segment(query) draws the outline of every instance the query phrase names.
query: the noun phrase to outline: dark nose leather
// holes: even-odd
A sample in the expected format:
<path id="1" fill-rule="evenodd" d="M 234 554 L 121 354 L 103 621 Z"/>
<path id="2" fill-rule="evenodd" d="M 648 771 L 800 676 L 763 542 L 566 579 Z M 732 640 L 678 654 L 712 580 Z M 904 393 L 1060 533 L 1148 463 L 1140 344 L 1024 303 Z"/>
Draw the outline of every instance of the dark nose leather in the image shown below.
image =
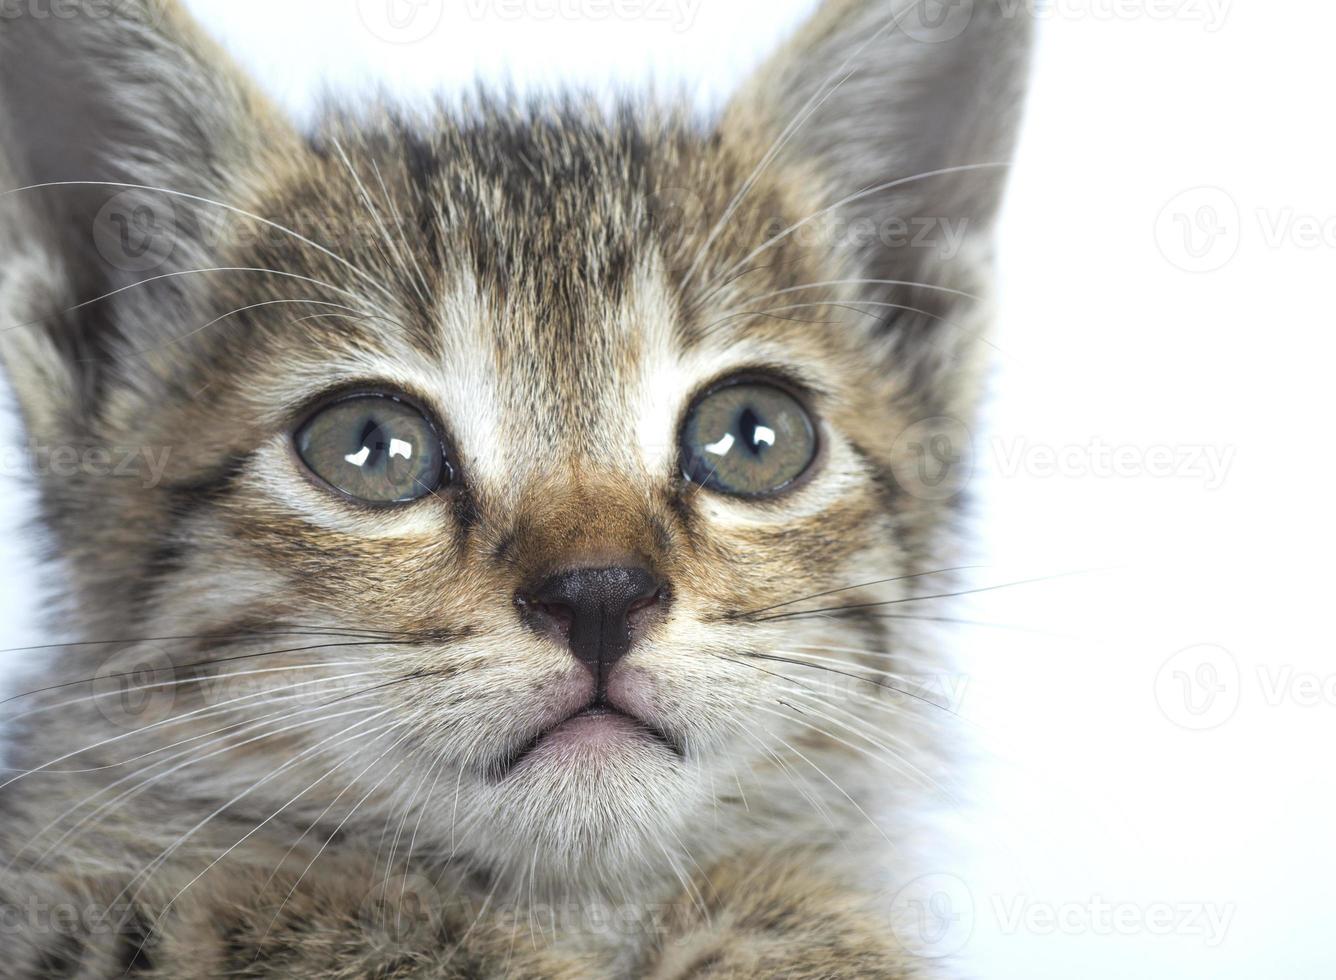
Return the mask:
<path id="1" fill-rule="evenodd" d="M 630 649 L 632 628 L 641 615 L 661 602 L 663 595 L 662 584 L 644 568 L 618 566 L 595 568 L 574 568 L 553 574 L 520 598 L 539 622 L 564 635 L 573 655 L 589 667 L 601 684 L 608 671 Z"/>

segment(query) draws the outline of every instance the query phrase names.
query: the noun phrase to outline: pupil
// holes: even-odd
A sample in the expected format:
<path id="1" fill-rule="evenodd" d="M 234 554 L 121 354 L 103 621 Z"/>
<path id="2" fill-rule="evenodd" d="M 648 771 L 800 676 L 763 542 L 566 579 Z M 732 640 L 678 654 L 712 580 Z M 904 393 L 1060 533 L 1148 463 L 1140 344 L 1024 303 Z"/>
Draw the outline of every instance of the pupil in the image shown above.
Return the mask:
<path id="1" fill-rule="evenodd" d="M 776 440 L 776 435 L 773 429 L 767 426 L 761 418 L 750 407 L 746 407 L 739 417 L 738 424 L 743 437 L 743 443 L 753 456 L 760 457 L 765 450 L 773 446 Z"/>
<path id="2" fill-rule="evenodd" d="M 360 439 L 362 446 L 371 452 L 362 465 L 368 467 L 373 467 L 379 465 L 385 455 L 387 447 L 382 428 L 379 423 L 372 419 L 364 425 Z"/>

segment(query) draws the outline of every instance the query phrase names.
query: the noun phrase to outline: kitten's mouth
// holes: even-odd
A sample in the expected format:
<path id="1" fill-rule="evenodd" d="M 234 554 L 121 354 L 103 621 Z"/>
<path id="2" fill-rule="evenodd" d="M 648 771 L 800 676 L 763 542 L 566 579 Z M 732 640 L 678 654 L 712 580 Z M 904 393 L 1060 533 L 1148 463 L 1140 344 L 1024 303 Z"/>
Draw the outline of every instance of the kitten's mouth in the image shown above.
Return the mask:
<path id="1" fill-rule="evenodd" d="M 636 751 L 641 746 L 656 746 L 684 759 L 685 747 L 679 738 L 652 724 L 602 701 L 595 701 L 539 733 L 498 760 L 492 769 L 492 776 L 497 781 L 503 780 L 520 768 L 532 768 L 548 760 L 554 764 L 578 765 L 581 761 L 600 762 L 620 754 Z"/>

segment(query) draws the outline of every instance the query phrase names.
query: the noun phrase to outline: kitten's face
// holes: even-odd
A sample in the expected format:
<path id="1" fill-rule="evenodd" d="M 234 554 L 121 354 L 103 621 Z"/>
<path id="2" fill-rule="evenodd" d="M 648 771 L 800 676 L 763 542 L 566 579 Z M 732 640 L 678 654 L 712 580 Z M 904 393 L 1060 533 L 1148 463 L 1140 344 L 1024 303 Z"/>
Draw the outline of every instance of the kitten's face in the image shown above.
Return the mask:
<path id="1" fill-rule="evenodd" d="M 454 155 L 448 138 L 415 170 L 370 148 L 344 147 L 385 223 L 409 228 L 391 253 L 335 148 L 316 169 L 253 204 L 257 212 L 300 227 L 299 201 L 317 193 L 349 222 L 335 236 L 348 263 L 376 272 L 373 284 L 293 239 L 225 255 L 222 266 L 276 269 L 339 285 L 348 315 L 287 301 L 329 292 L 247 275 L 219 281 L 230 297 L 216 312 L 274 302 L 218 324 L 196 396 L 158 406 L 152 429 L 177 450 L 168 479 L 207 499 L 173 526 L 190 544 L 149 600 L 163 630 L 201 627 L 221 635 L 285 625 L 392 634 L 398 645 L 338 648 L 320 656 L 348 665 L 351 705 L 384 705 L 402 725 L 366 741 L 365 793 L 401 763 L 390 783 L 412 793 L 425 766 L 444 773 L 424 805 L 445 824 L 455 819 L 468 849 L 540 852 L 576 863 L 603 849 L 653 854 L 651 841 L 683 834 L 740 775 L 774 768 L 771 753 L 820 741 L 784 703 L 802 700 L 806 684 L 865 714 L 850 692 L 876 699 L 876 686 L 834 682 L 797 662 L 827 662 L 895 670 L 888 625 L 873 609 L 811 619 L 764 619 L 761 611 L 820 592 L 924 570 L 905 551 L 930 516 L 894 475 L 915 465 L 900 434 L 932 408 L 865 356 L 874 332 L 849 310 L 828 304 L 842 287 L 790 290 L 851 276 L 824 251 L 783 242 L 745 263 L 749 251 L 818 208 L 780 171 L 751 191 L 753 214 L 726 226 L 689 284 L 684 274 L 746 175 L 738 161 L 698 144 L 679 166 L 634 169 L 604 140 L 548 132 L 549 150 L 600 176 L 592 185 L 526 162 L 523 132 L 504 137 L 516 158 L 481 162 Z M 648 574 L 646 594 L 590 598 L 631 644 L 579 655 L 580 595 L 548 603 L 544 584 L 565 571 L 628 568 Z M 655 202 L 712 174 L 730 174 L 697 216 L 656 223 Z M 894 597 L 898 585 L 777 608 L 778 613 Z M 342 730 L 359 715 L 302 730 L 302 746 Z M 342 744 L 311 761 L 317 770 L 347 750 Z M 689 479 L 695 448 L 712 467 Z M 402 503 L 367 505 L 366 496 L 414 497 Z M 415 233 L 422 223 L 439 229 L 431 242 Z M 399 458 L 374 454 L 397 439 Z M 581 215 L 580 225 L 556 224 L 559 214 Z"/>
<path id="2" fill-rule="evenodd" d="M 370 127 L 260 151 L 222 221 L 210 204 L 146 193 L 149 208 L 172 214 L 192 267 L 229 270 L 176 278 L 170 257 L 106 316 L 87 427 L 100 443 L 170 448 L 162 485 L 72 483 L 51 489 L 49 505 L 89 598 L 89 628 L 148 636 L 206 634 L 197 645 L 159 650 L 180 677 L 263 669 L 267 695 L 228 711 L 293 719 L 280 736 L 246 745 L 201 778 L 225 794 L 281 802 L 311 782 L 297 808 L 380 827 L 391 813 L 420 812 L 418 842 L 533 871 L 617 875 L 723 835 L 810 805 L 794 799 L 822 761 L 858 759 L 870 721 L 883 728 L 913 704 L 888 688 L 915 670 L 888 600 L 934 590 L 909 578 L 943 566 L 939 532 L 952 507 L 951 474 L 922 472 L 924 445 L 969 414 L 973 400 L 975 245 L 944 263 L 939 249 L 879 243 L 887 219 L 960 211 L 973 240 L 991 212 L 991 193 L 954 184 L 934 197 L 873 192 L 861 210 L 830 209 L 842 197 L 948 163 L 904 157 L 894 173 L 841 174 L 821 152 L 785 153 L 783 127 L 826 82 L 832 56 L 822 51 L 797 89 L 778 99 L 765 77 L 716 130 L 568 111 Z M 178 687 L 173 711 L 208 709 L 206 684 Z M 834 6 L 824 16 L 846 30 L 875 15 Z M 873 763 L 847 774 L 847 787 L 887 778 Z M 757 122 L 759 90 L 777 124 Z M 805 137 L 831 148 L 829 123 Z M 772 72 L 791 83 L 793 53 Z M 256 785 L 279 766 L 295 775 Z M 81 521 L 102 537 L 90 548 Z"/>

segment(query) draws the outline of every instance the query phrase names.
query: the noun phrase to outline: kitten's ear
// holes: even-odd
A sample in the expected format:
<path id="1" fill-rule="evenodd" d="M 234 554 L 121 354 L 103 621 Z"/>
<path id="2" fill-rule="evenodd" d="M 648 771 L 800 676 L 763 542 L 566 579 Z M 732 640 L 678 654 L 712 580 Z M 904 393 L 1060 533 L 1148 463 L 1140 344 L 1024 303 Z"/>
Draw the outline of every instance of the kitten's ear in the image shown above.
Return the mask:
<path id="1" fill-rule="evenodd" d="M 192 277 L 171 275 L 209 262 L 199 233 L 212 216 L 197 198 L 242 202 L 277 159 L 295 156 L 300 140 L 173 0 L 118 0 L 114 3 L 70 5 L 60 16 L 51 4 L 20 4 L 0 22 L 0 283 L 0 348 L 28 418 L 80 406 L 39 404 L 60 397 L 88 400 L 115 369 L 108 366 L 119 346 L 144 346 L 189 300 Z M 150 278 L 157 282 L 61 316 L 54 313 Z M 170 189 L 172 195 L 140 187 Z"/>
<path id="2" fill-rule="evenodd" d="M 855 243 L 863 276 L 892 279 L 912 278 L 912 268 L 942 257 L 943 249 L 916 249 L 911 239 L 932 221 L 939 226 L 922 237 L 942 246 L 942 237 L 985 235 L 996 213 L 1012 151 L 1028 67 L 1031 26 L 1026 4 L 1003 0 L 827 0 L 793 38 L 759 70 L 727 110 L 722 124 L 725 138 L 750 144 L 759 163 L 772 151 L 776 161 L 810 177 L 818 207 L 848 201 L 830 213 Z"/>

